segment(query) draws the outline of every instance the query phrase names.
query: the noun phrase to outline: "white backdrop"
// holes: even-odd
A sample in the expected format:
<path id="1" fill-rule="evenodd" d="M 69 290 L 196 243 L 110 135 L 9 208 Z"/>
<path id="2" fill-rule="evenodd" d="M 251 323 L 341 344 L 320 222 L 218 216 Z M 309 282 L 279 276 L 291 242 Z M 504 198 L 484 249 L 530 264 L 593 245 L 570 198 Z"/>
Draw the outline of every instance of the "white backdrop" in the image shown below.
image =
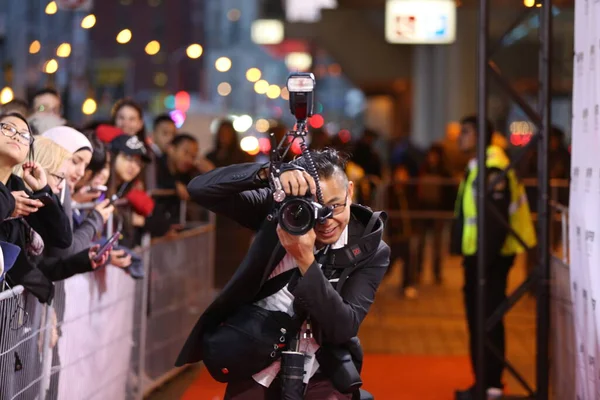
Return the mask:
<path id="1" fill-rule="evenodd" d="M 575 44 L 573 106 L 573 127 L 570 214 L 570 228 L 569 237 L 571 252 L 570 263 L 572 296 L 574 304 L 575 328 L 577 347 L 577 362 L 576 381 L 577 399 L 583 400 L 599 398 L 600 386 L 597 361 L 599 361 L 600 307 L 596 307 L 596 300 L 600 298 L 600 256 L 598 235 L 600 231 L 600 120 L 598 102 L 600 98 L 600 85 L 598 52 L 600 52 L 600 3 L 588 0 L 575 0 Z"/>

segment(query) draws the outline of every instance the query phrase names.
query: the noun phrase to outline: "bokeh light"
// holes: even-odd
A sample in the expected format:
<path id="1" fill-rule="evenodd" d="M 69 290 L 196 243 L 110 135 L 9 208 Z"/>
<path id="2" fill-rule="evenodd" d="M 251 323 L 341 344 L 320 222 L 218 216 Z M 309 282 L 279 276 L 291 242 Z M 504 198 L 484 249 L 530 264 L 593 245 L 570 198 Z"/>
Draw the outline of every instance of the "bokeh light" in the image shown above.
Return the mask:
<path id="1" fill-rule="evenodd" d="M 264 119 L 259 119 L 258 121 L 257 119 L 255 126 L 257 131 L 261 133 L 265 133 L 269 130 L 270 126 L 270 124 L 268 120 Z"/>
<path id="2" fill-rule="evenodd" d="M 216 60 L 215 64 L 215 68 L 220 72 L 226 72 L 230 70 L 232 65 L 232 64 L 231 60 L 227 57 L 221 57 Z"/>
<path id="3" fill-rule="evenodd" d="M 71 45 L 68 43 L 61 43 L 57 49 L 56 54 L 58 57 L 65 58 L 69 57 L 71 53 Z"/>
<path id="4" fill-rule="evenodd" d="M 217 91 L 219 95 L 224 97 L 229 95 L 230 94 L 232 90 L 231 85 L 227 82 L 223 82 L 218 85 Z"/>
<path id="5" fill-rule="evenodd" d="M 82 107 L 82 112 L 86 115 L 91 115 L 95 113 L 97 109 L 97 104 L 95 100 L 91 98 L 88 98 L 83 102 Z"/>
<path id="6" fill-rule="evenodd" d="M 246 75 L 246 79 L 251 82 L 256 82 L 260 79 L 262 75 L 261 71 L 257 68 L 251 68 L 247 70 Z"/>
<path id="7" fill-rule="evenodd" d="M 257 152 L 254 154 L 258 153 L 259 149 L 259 142 L 257 138 L 253 136 L 248 136 L 243 138 L 240 142 L 240 148 L 244 151 L 250 153 Z"/>
<path id="8" fill-rule="evenodd" d="M 159 52 L 161 47 L 159 42 L 155 40 L 151 41 L 145 46 L 145 52 L 149 55 L 155 55 Z"/>
<path id="9" fill-rule="evenodd" d="M 233 124 L 234 129 L 238 132 L 240 133 L 244 133 L 245 132 L 252 127 L 253 123 L 253 119 L 248 115 L 243 115 L 234 119 Z"/>
<path id="10" fill-rule="evenodd" d="M 50 74 L 54 74 L 58 69 L 58 63 L 55 59 L 51 59 L 45 63 L 43 69 L 45 73 Z"/>
<path id="11" fill-rule="evenodd" d="M 277 85 L 270 85 L 267 91 L 267 97 L 269 97 L 271 99 L 276 99 L 280 96 L 281 92 L 281 90 L 279 86 Z"/>
<path id="12" fill-rule="evenodd" d="M 197 44 L 192 44 L 187 47 L 186 52 L 187 56 L 192 59 L 198 59 L 203 53 L 203 48 L 201 45 Z"/>
<path id="13" fill-rule="evenodd" d="M 81 27 L 84 29 L 91 29 L 96 23 L 96 18 L 94 14 L 90 14 L 83 18 L 83 19 L 81 23 Z"/>
<path id="14" fill-rule="evenodd" d="M 128 29 L 123 29 L 123 30 L 119 32 L 116 38 L 116 41 L 121 44 L 125 44 L 129 42 L 131 40 L 132 36 L 132 32 Z"/>
<path id="15" fill-rule="evenodd" d="M 45 9 L 45 13 L 49 15 L 52 15 L 57 13 L 58 9 L 57 3 L 54 1 L 50 1 L 52 2 L 48 3 Z"/>
<path id="16" fill-rule="evenodd" d="M 36 40 L 35 40 L 30 44 L 29 49 L 29 53 L 32 54 L 36 54 L 40 51 L 41 47 L 41 45 L 40 41 Z"/>
<path id="17" fill-rule="evenodd" d="M 0 104 L 5 104 L 13 100 L 14 98 L 14 94 L 13 90 L 9 87 L 4 87 L 0 92 Z"/>
<path id="18" fill-rule="evenodd" d="M 259 94 L 266 94 L 269 88 L 269 83 L 265 80 L 260 80 L 255 83 L 254 88 L 255 92 Z"/>

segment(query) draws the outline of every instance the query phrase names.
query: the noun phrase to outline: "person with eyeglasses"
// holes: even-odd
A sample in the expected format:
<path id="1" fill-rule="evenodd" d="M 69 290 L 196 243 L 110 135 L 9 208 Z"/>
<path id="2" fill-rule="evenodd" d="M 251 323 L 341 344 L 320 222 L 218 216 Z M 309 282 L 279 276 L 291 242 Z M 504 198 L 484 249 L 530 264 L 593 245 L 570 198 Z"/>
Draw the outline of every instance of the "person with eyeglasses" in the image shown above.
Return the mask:
<path id="1" fill-rule="evenodd" d="M 51 281 L 32 259 L 41 256 L 45 245 L 64 249 L 71 245 L 73 238 L 69 220 L 56 196 L 48 184 L 48 177 L 43 167 L 35 161 L 34 139 L 26 119 L 21 114 L 9 113 L 0 116 L 0 221 L 0 240 L 20 246 L 22 250 L 14 266 L 6 276 L 6 281 L 12 286 L 21 284 L 42 302 L 48 302 L 53 298 L 54 288 Z M 22 163 L 22 178 L 13 174 L 14 167 Z M 46 196 L 47 201 L 43 202 L 30 197 Z M 89 262 L 89 254 L 84 255 Z"/>
<path id="2" fill-rule="evenodd" d="M 350 354 L 352 362 L 345 366 L 360 374 L 362 362 L 362 351 L 356 335 L 389 265 L 390 249 L 382 240 L 385 215 L 353 203 L 354 184 L 345 173 L 346 157 L 332 148 L 310 152 L 319 180 L 323 203 L 332 209 L 330 216 L 303 235 L 295 236 L 282 229 L 273 213 L 274 203 L 273 193 L 268 184 L 268 163 L 243 163 L 219 168 L 194 178 L 188 186 L 191 199 L 211 211 L 229 218 L 257 233 L 254 240 L 232 279 L 199 319 L 178 357 L 176 366 L 203 361 L 208 365 L 209 360 L 226 363 L 218 372 L 208 369 L 214 377 L 229 381 L 224 399 L 255 399 L 279 398 L 281 388 L 281 365 L 277 350 L 288 347 L 288 339 L 300 334 L 299 349 L 305 355 L 306 399 L 352 399 L 358 390 L 345 387 L 336 379 L 333 364 L 328 362 L 331 354 Z M 264 354 L 250 343 L 234 339 L 221 351 L 214 347 L 225 326 L 266 314 L 295 319 L 296 323 L 276 336 L 284 338 Z M 288 197 L 316 194 L 317 183 L 309 173 L 309 161 L 303 156 L 281 166 L 280 184 Z M 261 331 L 256 343 L 269 342 L 270 333 Z M 266 329 L 269 324 L 257 323 Z"/>

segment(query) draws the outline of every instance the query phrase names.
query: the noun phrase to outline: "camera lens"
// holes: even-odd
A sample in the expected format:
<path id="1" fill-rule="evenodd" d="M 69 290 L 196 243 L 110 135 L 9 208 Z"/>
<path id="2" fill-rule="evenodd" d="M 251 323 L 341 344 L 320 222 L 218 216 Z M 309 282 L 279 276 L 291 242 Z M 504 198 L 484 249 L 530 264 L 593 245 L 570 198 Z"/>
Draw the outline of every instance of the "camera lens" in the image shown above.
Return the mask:
<path id="1" fill-rule="evenodd" d="M 280 223 L 283 228 L 284 229 L 291 234 L 296 235 L 302 235 L 306 233 L 314 227 L 314 213 L 312 205 L 307 201 L 303 199 L 291 199 L 282 206 L 280 214 Z"/>

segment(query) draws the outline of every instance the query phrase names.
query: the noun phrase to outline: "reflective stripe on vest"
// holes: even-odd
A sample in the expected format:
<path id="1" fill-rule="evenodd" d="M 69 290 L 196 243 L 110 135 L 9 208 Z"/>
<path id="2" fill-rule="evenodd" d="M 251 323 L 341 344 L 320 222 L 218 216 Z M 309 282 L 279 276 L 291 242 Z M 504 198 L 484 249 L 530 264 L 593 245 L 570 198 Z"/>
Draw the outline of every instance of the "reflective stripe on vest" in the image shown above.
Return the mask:
<path id="1" fill-rule="evenodd" d="M 536 235 L 524 187 L 519 183 L 514 171 L 510 170 L 506 175 L 508 180 L 511 199 L 511 203 L 509 207 L 509 220 L 511 227 L 527 245 L 528 249 L 536 245 Z M 477 169 L 476 162 L 470 162 L 469 167 L 469 172 L 466 180 L 462 182 L 459 191 L 459 199 L 463 199 L 461 204 L 456 205 L 462 208 L 464 219 L 463 224 L 462 251 L 463 255 L 474 255 L 477 250 L 477 214 L 474 184 L 477 176 Z M 486 164 L 487 168 L 506 169 L 510 163 L 508 158 L 502 149 L 496 146 L 490 146 L 487 151 L 487 157 Z M 503 246 L 501 255 L 513 255 L 526 250 L 518 240 L 510 233 Z"/>

